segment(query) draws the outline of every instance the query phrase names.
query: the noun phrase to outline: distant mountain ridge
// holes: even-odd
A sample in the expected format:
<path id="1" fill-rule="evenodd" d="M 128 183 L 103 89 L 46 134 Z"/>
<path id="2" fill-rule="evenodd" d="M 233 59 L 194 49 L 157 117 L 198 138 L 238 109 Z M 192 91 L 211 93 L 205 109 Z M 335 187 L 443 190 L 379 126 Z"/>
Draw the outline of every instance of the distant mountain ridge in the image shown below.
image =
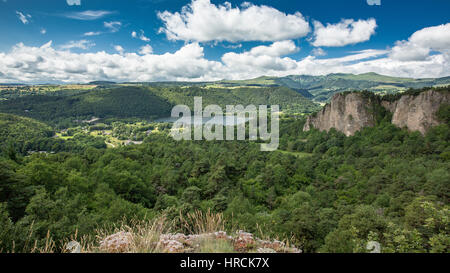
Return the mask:
<path id="1" fill-rule="evenodd" d="M 259 85 L 263 86 L 270 85 L 276 85 L 285 86 L 301 92 L 305 97 L 312 98 L 316 101 L 322 102 L 330 100 L 333 95 L 340 92 L 360 90 L 366 90 L 380 94 L 390 94 L 405 91 L 410 88 L 436 87 L 441 86 L 450 85 L 450 76 L 441 78 L 429 78 L 419 79 L 395 77 L 382 75 L 371 72 L 356 75 L 352 74 L 338 73 L 321 76 L 299 75 L 292 75 L 284 77 L 269 77 L 265 76 L 249 80 L 235 81 L 219 81 L 218 83 L 224 84 L 229 86 L 236 85 Z"/>
<path id="2" fill-rule="evenodd" d="M 93 82 L 89 82 L 89 84 L 96 85 L 111 85 L 116 84 L 116 82 L 108 81 L 91 81 Z"/>
<path id="3" fill-rule="evenodd" d="M 194 82 L 178 82 L 174 81 L 158 82 L 129 82 L 95 81 L 90 82 L 89 84 L 102 86 L 108 88 L 117 85 L 138 85 L 156 87 L 171 87 L 175 86 L 182 87 L 188 86 L 232 88 L 241 87 L 287 87 L 295 91 L 303 96 L 316 102 L 325 102 L 330 101 L 334 94 L 349 91 L 357 91 L 366 90 L 378 94 L 394 94 L 406 91 L 411 88 L 416 89 L 420 89 L 426 87 L 440 87 L 450 85 L 450 76 L 439 78 L 421 78 L 417 79 L 413 78 L 397 77 L 382 75 L 372 72 L 367 73 L 355 74 L 337 73 L 319 76 L 303 75 L 291 75 L 283 77 L 262 76 L 257 78 L 244 80 L 229 80 Z M 21 84 L 0 84 L 0 86 L 12 86 Z"/>

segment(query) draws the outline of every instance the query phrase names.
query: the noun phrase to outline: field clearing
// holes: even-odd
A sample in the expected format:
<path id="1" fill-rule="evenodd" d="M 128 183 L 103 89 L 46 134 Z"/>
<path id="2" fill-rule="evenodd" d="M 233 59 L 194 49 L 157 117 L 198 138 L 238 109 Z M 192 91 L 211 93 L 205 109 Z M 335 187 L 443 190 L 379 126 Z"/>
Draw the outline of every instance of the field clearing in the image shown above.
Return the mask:
<path id="1" fill-rule="evenodd" d="M 404 87 L 399 87 L 399 86 L 384 84 L 386 85 L 379 85 L 372 88 L 370 89 L 387 89 L 391 90 L 393 89 L 401 91 L 399 90 L 404 90 L 408 89 Z"/>

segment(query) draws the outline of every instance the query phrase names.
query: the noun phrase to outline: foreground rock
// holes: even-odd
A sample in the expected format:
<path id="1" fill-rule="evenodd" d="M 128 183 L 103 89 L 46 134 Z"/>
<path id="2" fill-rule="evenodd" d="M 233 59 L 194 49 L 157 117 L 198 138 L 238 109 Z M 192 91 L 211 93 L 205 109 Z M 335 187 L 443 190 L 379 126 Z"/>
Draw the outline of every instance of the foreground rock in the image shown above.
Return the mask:
<path id="1" fill-rule="evenodd" d="M 113 253 L 121 253 L 128 252 L 131 247 L 132 239 L 132 233 L 122 231 L 111 235 L 100 241 L 100 250 L 104 252 Z"/>
<path id="2" fill-rule="evenodd" d="M 160 240 L 158 244 L 162 252 L 176 253 L 193 252 L 198 252 L 202 242 L 206 240 L 211 242 L 211 240 L 222 241 L 229 244 L 233 247 L 234 252 L 239 252 L 244 253 L 248 252 L 271 253 L 301 253 L 302 251 L 296 247 L 288 246 L 283 242 L 277 240 L 271 241 L 267 241 L 256 238 L 250 233 L 242 231 L 238 231 L 235 236 L 231 236 L 222 230 L 218 232 L 194 235 L 174 234 L 167 234 L 160 236 Z"/>
<path id="3" fill-rule="evenodd" d="M 262 240 L 254 237 L 253 234 L 242 231 L 238 231 L 234 236 L 229 235 L 223 231 L 192 235 L 179 234 L 163 234 L 159 236 L 159 240 L 148 248 L 153 249 L 157 252 L 170 253 L 190 253 L 205 252 L 203 247 L 211 245 L 208 249 L 210 249 L 214 252 L 221 252 L 222 249 L 218 249 L 210 248 L 220 243 L 229 247 L 230 252 L 249 253 L 247 252 L 264 253 L 301 253 L 301 250 L 293 246 L 289 246 L 285 243 L 277 240 L 272 241 Z M 114 253 L 123 253 L 136 252 L 133 248 L 133 234 L 123 231 L 111 235 L 100 241 L 99 252 Z"/>

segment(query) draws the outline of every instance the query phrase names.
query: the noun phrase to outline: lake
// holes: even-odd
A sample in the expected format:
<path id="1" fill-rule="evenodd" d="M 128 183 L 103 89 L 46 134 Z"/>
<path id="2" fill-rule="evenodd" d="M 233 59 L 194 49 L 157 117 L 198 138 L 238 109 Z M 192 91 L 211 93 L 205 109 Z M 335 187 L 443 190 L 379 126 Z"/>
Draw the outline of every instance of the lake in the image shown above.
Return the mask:
<path id="1" fill-rule="evenodd" d="M 223 119 L 213 123 L 217 125 L 230 126 L 235 126 L 249 121 L 249 117 L 243 118 L 238 118 L 237 116 L 231 117 L 233 116 L 224 116 Z M 160 118 L 155 120 L 154 122 L 163 123 L 173 123 L 178 120 L 179 120 L 179 118 L 167 117 L 163 118 Z M 206 123 L 212 119 L 213 118 L 202 118 L 202 122 L 201 123 L 202 125 Z M 188 124 L 192 124 L 196 125 L 200 123 L 194 121 L 194 117 L 192 117 L 190 123 Z"/>

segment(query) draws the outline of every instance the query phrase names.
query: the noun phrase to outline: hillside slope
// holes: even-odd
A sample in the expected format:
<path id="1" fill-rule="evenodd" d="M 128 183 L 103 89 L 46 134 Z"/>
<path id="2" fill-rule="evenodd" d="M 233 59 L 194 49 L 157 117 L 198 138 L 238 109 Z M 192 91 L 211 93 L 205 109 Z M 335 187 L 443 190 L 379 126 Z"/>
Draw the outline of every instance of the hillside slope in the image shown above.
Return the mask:
<path id="1" fill-rule="evenodd" d="M 253 88 L 249 87 L 229 88 L 213 88 L 191 87 L 185 88 L 171 87 L 165 88 L 149 88 L 155 95 L 163 98 L 175 105 L 181 104 L 187 105 L 193 110 L 194 97 L 202 97 L 203 101 L 203 106 L 215 104 L 221 106 L 223 110 L 228 105 L 271 105 L 279 105 L 282 111 L 288 113 L 310 113 L 318 110 L 318 105 L 314 103 L 297 92 L 287 87 L 275 87 Z"/>
<path id="2" fill-rule="evenodd" d="M 7 148 L 7 145 L 12 145 L 17 148 L 22 146 L 28 141 L 32 139 L 40 138 L 44 138 L 53 136 L 54 132 L 51 127 L 43 123 L 29 118 L 17 116 L 16 115 L 0 113 L 0 150 Z"/>
<path id="3" fill-rule="evenodd" d="M 144 89 L 135 87 L 120 87 L 122 88 L 102 89 L 98 89 L 71 96 L 48 96 L 44 95 L 30 96 L 4 101 L 0 103 L 0 112 L 5 112 L 34 118 L 43 121 L 50 122 L 54 122 L 66 119 L 74 120 L 95 117 L 105 118 L 109 117 L 122 118 L 137 117 L 141 118 L 162 117 L 170 115 L 171 105 L 167 102 Z"/>

